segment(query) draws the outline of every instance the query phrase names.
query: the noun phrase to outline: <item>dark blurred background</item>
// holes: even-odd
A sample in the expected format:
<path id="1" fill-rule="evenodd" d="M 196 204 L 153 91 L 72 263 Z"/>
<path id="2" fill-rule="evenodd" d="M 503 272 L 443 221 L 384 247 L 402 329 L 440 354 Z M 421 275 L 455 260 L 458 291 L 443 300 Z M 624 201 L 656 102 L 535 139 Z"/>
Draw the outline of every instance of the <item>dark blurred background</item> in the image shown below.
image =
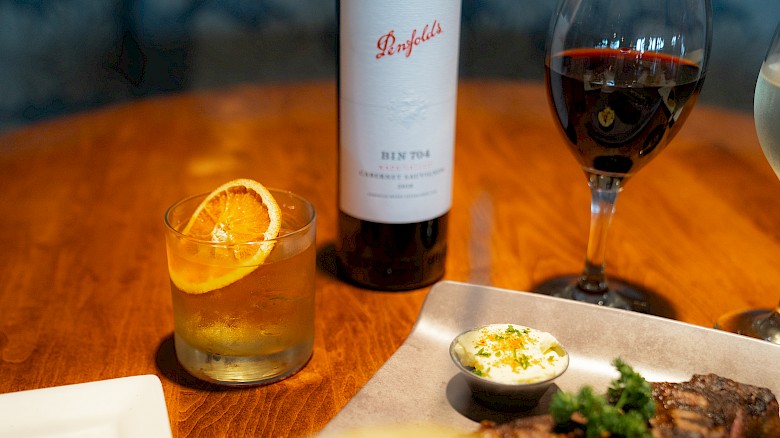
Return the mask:
<path id="1" fill-rule="evenodd" d="M 194 89 L 214 88 L 238 84 L 335 78 L 336 0 L 0 0 L 0 131 L 58 115 L 145 96 Z M 461 78 L 542 79 L 545 37 L 555 0 L 463 0 L 461 56 Z M 780 15 L 780 0 L 713 0 L 714 32 L 710 69 L 700 101 L 750 112 L 756 75 Z"/>

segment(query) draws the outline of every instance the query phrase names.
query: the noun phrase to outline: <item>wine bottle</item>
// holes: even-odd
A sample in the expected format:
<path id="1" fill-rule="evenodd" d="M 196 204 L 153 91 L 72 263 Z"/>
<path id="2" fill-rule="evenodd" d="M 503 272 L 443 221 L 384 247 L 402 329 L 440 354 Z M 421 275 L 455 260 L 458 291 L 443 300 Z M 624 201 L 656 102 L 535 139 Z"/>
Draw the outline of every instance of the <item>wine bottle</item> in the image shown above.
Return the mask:
<path id="1" fill-rule="evenodd" d="M 385 290 L 405 290 L 417 288 L 433 283 L 443 275 L 446 260 L 448 215 L 451 207 L 461 0 L 339 0 L 339 206 L 337 250 L 340 274 L 349 281 L 371 288 Z"/>

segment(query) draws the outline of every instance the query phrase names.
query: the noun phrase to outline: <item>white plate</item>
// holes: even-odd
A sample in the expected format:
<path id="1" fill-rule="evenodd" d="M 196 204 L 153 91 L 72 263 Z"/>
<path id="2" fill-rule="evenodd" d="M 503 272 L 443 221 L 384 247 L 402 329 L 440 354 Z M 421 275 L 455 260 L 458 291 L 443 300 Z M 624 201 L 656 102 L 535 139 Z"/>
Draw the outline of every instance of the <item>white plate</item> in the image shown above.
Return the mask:
<path id="1" fill-rule="evenodd" d="M 335 436 L 346 430 L 394 424 L 432 423 L 454 427 L 464 432 L 475 432 L 481 419 L 503 422 L 517 415 L 493 411 L 474 402 L 465 381 L 449 358 L 448 347 L 454 337 L 465 330 L 488 323 L 517 323 L 550 332 L 558 338 L 570 354 L 570 369 L 555 383 L 561 390 L 574 391 L 587 384 L 602 392 L 617 374 L 610 362 L 620 356 L 651 381 L 688 381 L 692 374 L 714 373 L 744 383 L 767 387 L 780 397 L 780 374 L 776 371 L 780 358 L 780 346 L 742 336 L 662 318 L 529 293 L 447 281 L 433 285 L 427 296 L 415 325 L 407 340 L 324 429 L 322 435 Z M 535 410 L 524 415 L 546 412 L 550 396 L 556 389 L 554 384 Z"/>
<path id="2" fill-rule="evenodd" d="M 161 383 L 158 377 L 153 375 L 137 376 L 10 393 L 0 395 L 0 437 L 23 437 L 27 438 L 42 437 L 99 437 L 103 438 L 116 437 L 168 438 L 172 436 Z"/>

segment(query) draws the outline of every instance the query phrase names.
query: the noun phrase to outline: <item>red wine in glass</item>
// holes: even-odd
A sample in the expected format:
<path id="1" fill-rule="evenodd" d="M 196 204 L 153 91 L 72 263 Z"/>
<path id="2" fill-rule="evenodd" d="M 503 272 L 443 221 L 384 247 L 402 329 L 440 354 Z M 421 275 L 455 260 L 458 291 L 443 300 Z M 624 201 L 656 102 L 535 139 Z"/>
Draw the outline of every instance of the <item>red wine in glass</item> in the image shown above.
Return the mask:
<path id="1" fill-rule="evenodd" d="M 573 280 L 569 277 L 553 278 L 536 287 L 537 292 L 618 308 L 650 312 L 646 297 L 639 288 L 627 282 L 605 278 L 606 238 L 618 194 L 630 178 L 665 148 L 681 127 L 694 105 L 704 81 L 711 38 L 711 5 L 709 0 L 663 0 L 624 2 L 613 0 L 561 0 L 552 21 L 545 65 L 545 80 L 550 106 L 567 145 L 583 169 L 591 191 L 591 223 L 585 265 L 581 275 Z"/>
<path id="2" fill-rule="evenodd" d="M 571 151 L 586 171 L 618 176 L 625 179 L 647 163 L 664 148 L 679 129 L 694 104 L 704 79 L 699 66 L 684 59 L 653 53 L 643 53 L 630 49 L 573 49 L 556 55 L 550 62 L 558 68 L 553 69 L 546 65 L 550 101 Z"/>

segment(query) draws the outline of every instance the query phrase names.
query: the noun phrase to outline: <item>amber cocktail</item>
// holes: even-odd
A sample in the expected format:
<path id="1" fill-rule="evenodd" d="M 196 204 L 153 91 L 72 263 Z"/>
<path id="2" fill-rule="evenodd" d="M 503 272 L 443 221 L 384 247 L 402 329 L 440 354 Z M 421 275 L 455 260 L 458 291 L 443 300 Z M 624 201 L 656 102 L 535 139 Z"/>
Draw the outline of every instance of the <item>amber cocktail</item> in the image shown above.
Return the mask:
<path id="1" fill-rule="evenodd" d="M 315 210 L 310 202 L 290 192 L 271 190 L 266 192 L 271 200 L 261 198 L 252 187 L 243 180 L 229 183 L 212 193 L 190 197 L 172 205 L 165 215 L 167 252 L 173 303 L 176 354 L 179 361 L 188 372 L 202 380 L 233 385 L 269 383 L 293 374 L 305 365 L 312 353 L 314 330 L 315 270 Z M 267 202 L 275 202 L 279 209 L 268 208 Z M 272 230 L 274 220 L 278 220 L 278 230 Z"/>

